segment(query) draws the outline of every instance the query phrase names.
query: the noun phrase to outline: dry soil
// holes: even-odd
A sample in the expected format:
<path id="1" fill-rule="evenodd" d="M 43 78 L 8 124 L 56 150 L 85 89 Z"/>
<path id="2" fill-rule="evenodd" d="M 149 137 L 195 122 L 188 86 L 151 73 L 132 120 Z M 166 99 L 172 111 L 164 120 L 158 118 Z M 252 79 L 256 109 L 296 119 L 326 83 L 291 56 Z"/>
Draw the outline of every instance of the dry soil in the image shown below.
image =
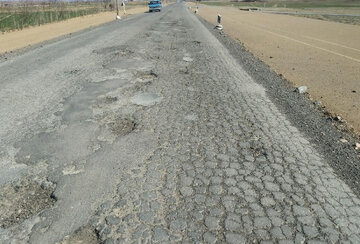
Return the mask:
<path id="1" fill-rule="evenodd" d="M 224 32 L 245 45 L 251 52 L 262 60 L 278 73 L 282 75 L 296 86 L 306 85 L 312 99 L 321 101 L 328 110 L 344 118 L 358 133 L 360 130 L 360 26 L 318 20 L 291 16 L 241 11 L 237 8 L 223 7 L 200 6 L 199 14 L 202 18 L 216 25 L 217 13 L 222 14 L 222 24 L 224 28 Z"/>

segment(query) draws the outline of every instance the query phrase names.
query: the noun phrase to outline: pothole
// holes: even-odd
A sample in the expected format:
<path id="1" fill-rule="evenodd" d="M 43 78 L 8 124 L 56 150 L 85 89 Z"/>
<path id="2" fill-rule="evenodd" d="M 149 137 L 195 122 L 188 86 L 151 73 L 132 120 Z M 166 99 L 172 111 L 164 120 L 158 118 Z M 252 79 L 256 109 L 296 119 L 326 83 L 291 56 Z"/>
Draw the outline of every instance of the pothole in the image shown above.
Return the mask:
<path id="1" fill-rule="evenodd" d="M 104 48 L 97 50 L 93 50 L 93 53 L 99 54 L 103 54 L 108 55 L 106 54 L 111 54 L 115 56 L 127 56 L 132 54 L 135 53 L 126 46 L 120 45 L 118 46 L 113 46 Z"/>
<path id="2" fill-rule="evenodd" d="M 134 52 L 130 50 L 126 49 L 124 49 L 122 50 L 117 51 L 112 55 L 117 56 L 128 56 L 133 54 Z"/>
<path id="3" fill-rule="evenodd" d="M 136 105 L 145 106 L 150 106 L 155 104 L 161 101 L 162 99 L 162 97 L 157 94 L 153 93 L 141 93 L 136 95 L 131 98 L 131 102 Z"/>
<path id="4" fill-rule="evenodd" d="M 151 36 L 151 34 L 149 33 L 145 33 L 141 36 L 144 38 L 147 38 Z"/>
<path id="5" fill-rule="evenodd" d="M 191 62 L 194 60 L 192 58 L 188 57 L 183 57 L 183 60 L 187 62 Z"/>
<path id="6" fill-rule="evenodd" d="M 107 82 L 117 80 L 121 83 L 124 81 L 122 80 L 127 80 L 132 78 L 132 76 L 131 72 L 127 72 L 127 70 L 125 69 L 118 68 L 116 69 L 112 69 L 111 72 L 112 70 L 114 74 L 113 75 L 109 75 L 101 77 L 92 80 L 90 81 L 94 83 Z"/>
<path id="7" fill-rule="evenodd" d="M 119 100 L 118 99 L 117 97 L 110 96 L 106 96 L 105 99 L 105 103 L 110 104 L 111 103 L 113 103 Z"/>
<path id="8" fill-rule="evenodd" d="M 130 119 L 126 118 L 122 119 L 120 119 L 110 123 L 108 125 L 113 133 L 120 136 L 123 135 L 129 134 L 130 133 L 135 129 L 135 125 L 136 125 L 134 121 Z"/>
<path id="9" fill-rule="evenodd" d="M 64 74 L 71 75 L 75 75 L 81 72 L 81 70 L 79 69 L 72 69 L 74 70 L 65 71 Z"/>
<path id="10" fill-rule="evenodd" d="M 190 72 L 188 67 L 187 66 L 183 69 L 179 69 L 179 73 L 182 74 L 189 74 Z"/>
<path id="11" fill-rule="evenodd" d="M 84 166 L 68 165 L 70 166 L 66 166 L 62 171 L 63 175 L 74 175 L 79 174 L 83 172 L 84 172 Z"/>
<path id="12" fill-rule="evenodd" d="M 70 235 L 65 237 L 64 240 L 59 244 L 96 244 L 100 243 L 100 241 L 97 233 L 94 228 L 87 226 L 79 229 Z"/>
<path id="13" fill-rule="evenodd" d="M 198 118 L 199 117 L 195 114 L 189 114 L 185 116 L 185 119 L 191 121 L 196 121 Z"/>
<path id="14" fill-rule="evenodd" d="M 153 68 L 153 64 L 150 62 L 140 57 L 133 56 L 133 57 L 126 58 L 122 58 L 121 60 L 115 58 L 112 59 L 110 58 L 104 61 L 102 65 L 103 68 L 106 69 L 115 71 L 117 73 L 124 71 L 131 71 L 135 72 L 139 70 L 139 66 L 141 69 L 143 71 L 149 70 Z"/>
<path id="15" fill-rule="evenodd" d="M 155 72 L 151 70 L 152 71 L 140 72 L 136 75 L 137 80 L 136 78 L 136 80 L 140 82 L 149 83 L 151 82 L 159 76 L 155 73 Z"/>
<path id="16" fill-rule="evenodd" d="M 0 228 L 7 228 L 19 223 L 20 223 L 31 216 L 38 213 L 44 209 L 51 207 L 55 203 L 56 199 L 52 194 L 56 186 L 50 182 L 39 183 L 31 180 L 23 179 L 21 181 L 7 185 L 0 186 Z"/>

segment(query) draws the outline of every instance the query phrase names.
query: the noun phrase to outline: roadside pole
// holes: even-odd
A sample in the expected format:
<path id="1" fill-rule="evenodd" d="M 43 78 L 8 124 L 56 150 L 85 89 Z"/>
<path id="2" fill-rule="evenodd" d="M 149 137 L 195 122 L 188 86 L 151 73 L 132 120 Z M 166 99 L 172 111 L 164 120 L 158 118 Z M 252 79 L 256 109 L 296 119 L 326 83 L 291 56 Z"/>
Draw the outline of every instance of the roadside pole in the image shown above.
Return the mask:
<path id="1" fill-rule="evenodd" d="M 217 21 L 218 25 L 215 27 L 219 30 L 222 30 L 223 28 L 223 26 L 221 24 L 221 19 L 222 17 L 218 12 L 217 17 Z"/>
<path id="2" fill-rule="evenodd" d="M 125 1 L 126 0 L 122 0 L 123 11 L 125 15 L 126 14 Z"/>
<path id="3" fill-rule="evenodd" d="M 118 0 L 116 0 L 116 8 L 117 14 L 116 15 L 116 19 L 118 19 L 118 20 L 122 18 L 119 16 Z"/>
<path id="4" fill-rule="evenodd" d="M 196 0 L 196 5 L 195 14 L 198 14 L 199 13 L 199 9 L 198 4 L 199 0 Z"/>

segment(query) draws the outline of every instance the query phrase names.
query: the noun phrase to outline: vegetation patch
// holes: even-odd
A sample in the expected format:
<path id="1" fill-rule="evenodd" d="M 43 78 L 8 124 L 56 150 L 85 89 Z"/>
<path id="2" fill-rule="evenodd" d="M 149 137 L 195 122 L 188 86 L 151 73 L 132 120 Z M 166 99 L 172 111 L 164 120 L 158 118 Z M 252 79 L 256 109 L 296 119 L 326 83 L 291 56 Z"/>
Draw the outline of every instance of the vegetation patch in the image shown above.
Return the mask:
<path id="1" fill-rule="evenodd" d="M 52 11 L 30 12 L 22 12 L 6 13 L 2 13 L 3 18 L 0 21 L 0 29 L 2 32 L 9 31 L 17 29 L 22 29 L 31 26 L 35 26 L 53 22 L 60 21 L 72 18 L 100 12 L 100 10 L 96 9 L 90 9 L 86 10 L 85 9 L 81 10 L 76 10 Z"/>
<path id="2" fill-rule="evenodd" d="M 26 1 L 22 2 L 10 2 L 2 3 L 0 0 L 0 32 L 5 32 L 15 30 L 19 30 L 31 26 L 37 26 L 45 24 L 64 20 L 82 16 L 94 14 L 106 11 L 115 11 L 115 5 L 109 1 L 99 2 L 30 2 Z M 146 5 L 143 2 L 139 3 L 132 2 L 130 3 L 126 3 L 126 9 L 130 9 L 138 5 Z"/>

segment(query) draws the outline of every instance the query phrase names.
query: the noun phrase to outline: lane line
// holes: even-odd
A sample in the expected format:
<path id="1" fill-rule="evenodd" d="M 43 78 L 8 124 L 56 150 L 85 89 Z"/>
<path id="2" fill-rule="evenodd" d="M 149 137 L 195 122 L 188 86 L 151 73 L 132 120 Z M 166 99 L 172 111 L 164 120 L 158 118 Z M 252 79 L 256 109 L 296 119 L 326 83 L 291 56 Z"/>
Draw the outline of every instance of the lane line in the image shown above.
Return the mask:
<path id="1" fill-rule="evenodd" d="M 286 31 L 285 31 L 281 29 L 273 28 L 265 25 L 259 24 L 253 24 L 264 29 L 271 29 L 274 31 L 281 32 L 288 35 L 293 35 L 306 38 L 313 40 L 318 41 L 329 44 L 340 47 L 345 48 L 359 52 L 360 52 L 360 49 L 355 49 L 357 48 L 350 47 L 337 43 L 328 41 L 305 35 L 299 35 L 299 34 Z M 251 24 L 253 23 L 246 22 L 244 21 L 246 23 Z"/>
<path id="2" fill-rule="evenodd" d="M 303 36 L 303 37 L 314 40 L 326 43 L 337 46 L 344 48 L 345 48 L 359 52 L 360 52 L 360 49 L 358 49 L 350 47 L 340 44 L 324 40 L 316 38 L 309 36 Z"/>
<path id="3" fill-rule="evenodd" d="M 360 52 L 360 49 L 358 49 L 350 47 L 340 44 L 333 42 L 327 41 L 313 37 L 305 35 L 299 35 L 298 34 L 285 31 L 284 31 L 280 29 L 276 29 L 275 31 L 282 32 L 289 35 L 297 35 L 300 37 L 303 37 L 317 41 L 318 41 L 330 44 L 336 46 L 353 50 L 359 52 Z M 262 30 L 286 37 L 289 39 L 295 40 L 299 42 L 302 42 L 298 40 L 287 36 L 286 35 L 278 34 L 278 33 L 265 29 L 268 28 L 269 30 L 269 27 L 265 25 L 250 23 L 246 21 L 242 21 L 250 26 L 253 25 Z M 348 57 L 352 59 L 358 60 L 358 59 L 347 56 L 337 52 L 331 51 L 331 50 L 320 47 L 304 42 L 305 43 L 310 46 L 312 46 L 321 49 L 327 50 L 327 51 L 342 55 Z"/>
<path id="4" fill-rule="evenodd" d="M 290 40 L 307 46 L 321 50 L 338 56 L 349 59 L 350 60 L 360 63 L 360 59 L 358 59 L 333 51 L 320 47 L 314 45 L 301 41 L 298 40 L 287 36 L 280 34 L 267 30 L 255 26 L 250 24 L 252 27 L 260 30 L 282 38 Z"/>

